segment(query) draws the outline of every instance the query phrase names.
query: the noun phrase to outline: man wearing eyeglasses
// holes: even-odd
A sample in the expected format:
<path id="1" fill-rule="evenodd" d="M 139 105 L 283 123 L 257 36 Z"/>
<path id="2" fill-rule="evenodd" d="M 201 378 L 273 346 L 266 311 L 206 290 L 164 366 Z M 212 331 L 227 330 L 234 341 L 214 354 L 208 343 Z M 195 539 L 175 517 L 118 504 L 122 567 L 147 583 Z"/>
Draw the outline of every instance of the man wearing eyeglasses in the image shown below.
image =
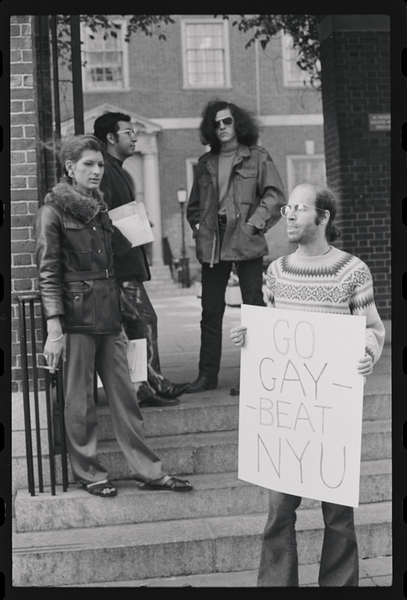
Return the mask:
<path id="1" fill-rule="evenodd" d="M 331 190 L 309 184 L 301 184 L 294 189 L 287 204 L 281 208 L 281 214 L 286 218 L 288 239 L 298 244 L 298 249 L 292 254 L 278 258 L 269 265 L 267 272 L 268 302 L 271 307 L 343 314 L 365 315 L 366 319 L 365 354 L 355 367 L 361 376 L 369 376 L 383 349 L 385 329 L 375 306 L 372 277 L 368 266 L 358 258 L 331 245 L 340 234 L 333 224 L 337 211 L 335 197 Z M 259 587 L 298 586 L 298 561 L 295 530 L 296 511 L 302 498 L 270 490 L 268 519 L 263 536 L 258 582 Z M 318 581 L 320 586 L 358 586 L 358 551 L 352 508 L 322 501 L 325 528 Z M 242 346 L 245 340 L 246 327 L 236 327 L 231 330 L 231 338 L 235 345 Z M 335 340 L 335 331 L 329 333 Z"/>
<path id="2" fill-rule="evenodd" d="M 112 238 L 115 275 L 120 288 L 121 296 L 125 309 L 123 313 L 124 326 L 129 339 L 146 338 L 147 346 L 148 381 L 140 383 L 137 392 L 140 407 L 150 407 L 171 406 L 179 403 L 179 396 L 184 394 L 190 383 L 174 384 L 162 375 L 160 363 L 158 346 L 157 317 L 146 291 L 143 282 L 152 279 L 144 246 L 131 247 L 131 242 L 115 228 Z M 104 199 L 110 209 L 135 201 L 134 183 L 130 175 L 122 166 L 124 161 L 134 154 L 137 137 L 132 125 L 130 115 L 108 112 L 97 118 L 94 124 L 94 134 L 103 142 L 105 149 L 105 169 L 100 188 L 104 194 Z"/>
<path id="3" fill-rule="evenodd" d="M 281 219 L 280 208 L 285 201 L 282 180 L 268 152 L 257 144 L 259 133 L 257 125 L 248 112 L 232 103 L 216 100 L 205 106 L 200 127 L 201 142 L 210 145 L 211 149 L 199 159 L 187 209 L 187 218 L 191 226 L 196 243 L 196 255 L 202 266 L 202 297 L 201 344 L 197 379 L 191 385 L 187 393 L 199 392 L 217 387 L 221 358 L 222 336 L 222 324 L 225 307 L 225 292 L 233 264 L 237 270 L 243 302 L 252 305 L 265 306 L 262 289 L 263 277 L 263 257 L 269 253 L 264 233 Z M 236 388 L 232 388 L 231 394 L 239 393 Z"/>

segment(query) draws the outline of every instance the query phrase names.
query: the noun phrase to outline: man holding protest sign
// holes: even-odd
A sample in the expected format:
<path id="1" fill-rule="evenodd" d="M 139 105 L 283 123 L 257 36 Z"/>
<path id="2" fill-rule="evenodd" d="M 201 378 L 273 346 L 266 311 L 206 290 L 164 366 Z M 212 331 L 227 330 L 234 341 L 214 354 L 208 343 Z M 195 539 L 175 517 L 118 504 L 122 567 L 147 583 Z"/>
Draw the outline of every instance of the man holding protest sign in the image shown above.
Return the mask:
<path id="1" fill-rule="evenodd" d="M 330 245 L 328 241 L 334 241 L 339 234 L 333 224 L 336 214 L 336 204 L 333 192 L 311 184 L 301 184 L 295 188 L 291 194 L 287 205 L 281 208 L 281 213 L 287 220 L 287 232 L 289 240 L 298 244 L 298 250 L 290 255 L 281 257 L 270 264 L 267 271 L 268 303 L 273 308 L 350 315 L 360 315 L 366 317 L 365 344 L 365 355 L 355 367 L 361 376 L 369 375 L 382 352 L 385 331 L 374 302 L 372 277 L 367 266 L 359 259 Z M 295 529 L 296 511 L 301 502 L 301 497 L 272 490 L 270 492 L 268 521 L 264 530 L 257 586 L 298 586 L 298 560 Z M 319 586 L 358 586 L 358 554 L 352 507 L 322 501 L 325 530 L 320 565 Z M 231 329 L 231 339 L 238 346 L 243 346 L 247 328 L 241 326 Z M 335 332 L 330 330 L 329 335 L 335 340 Z"/>

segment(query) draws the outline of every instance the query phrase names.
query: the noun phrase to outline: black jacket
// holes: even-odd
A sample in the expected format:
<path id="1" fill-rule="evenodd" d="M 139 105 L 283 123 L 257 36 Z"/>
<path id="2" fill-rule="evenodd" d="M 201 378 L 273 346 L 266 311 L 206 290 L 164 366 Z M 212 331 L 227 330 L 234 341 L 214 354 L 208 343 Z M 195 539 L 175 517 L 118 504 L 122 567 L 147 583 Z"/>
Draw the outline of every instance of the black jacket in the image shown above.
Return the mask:
<path id="1" fill-rule="evenodd" d="M 136 278 L 140 281 L 151 280 L 151 275 L 144 247 L 140 246 L 131 248 L 130 242 L 114 227 L 113 240 L 114 266 L 117 280 L 124 281 Z M 126 204 L 135 200 L 133 188 L 133 182 L 130 175 L 126 170 L 122 168 L 122 162 L 105 152 L 105 170 L 100 188 L 104 195 L 104 199 L 107 205 L 109 210 Z"/>
<path id="2" fill-rule="evenodd" d="M 46 197 L 44 205 L 38 211 L 35 225 L 36 245 L 36 259 L 38 270 L 39 286 L 45 319 L 60 315 L 64 332 L 79 333 L 112 334 L 120 332 L 122 322 L 120 301 L 117 283 L 114 277 L 113 263 L 112 236 L 113 228 L 107 212 L 107 207 L 99 193 L 95 191 L 92 196 L 85 196 L 75 191 L 69 183 L 58 183 Z"/>

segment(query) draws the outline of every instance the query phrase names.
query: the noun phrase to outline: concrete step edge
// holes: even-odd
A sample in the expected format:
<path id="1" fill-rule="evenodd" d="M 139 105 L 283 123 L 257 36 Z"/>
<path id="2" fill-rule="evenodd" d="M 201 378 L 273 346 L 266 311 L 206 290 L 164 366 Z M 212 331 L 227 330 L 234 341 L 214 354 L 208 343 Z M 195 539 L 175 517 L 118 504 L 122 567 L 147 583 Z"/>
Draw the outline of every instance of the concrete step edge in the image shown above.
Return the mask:
<path id="1" fill-rule="evenodd" d="M 213 473 L 188 475 L 188 477 L 196 489 L 216 489 L 220 487 L 240 486 L 252 486 L 252 484 L 243 480 L 239 479 L 235 471 L 220 473 Z M 361 462 L 361 476 L 366 477 L 376 475 L 392 473 L 392 461 L 390 457 L 385 459 L 367 460 Z M 56 495 L 52 496 L 50 492 L 50 486 L 46 486 L 43 494 L 30 495 L 26 488 L 18 488 L 15 494 L 26 496 L 34 501 L 37 499 L 46 498 L 57 501 L 64 494 L 59 487 Z M 119 486 L 124 488 L 124 493 L 128 494 L 133 492 L 142 493 L 134 488 L 136 482 L 126 480 L 114 479 Z M 85 494 L 85 498 L 96 500 L 94 496 Z M 143 492 L 144 495 L 149 493 L 153 496 L 157 496 L 152 492 Z M 68 493 L 73 492 L 73 487 L 68 489 Z M 80 489 L 80 495 L 84 494 Z"/>
<path id="2" fill-rule="evenodd" d="M 129 580 L 136 574 L 141 579 L 214 572 L 239 571 L 256 568 L 259 563 L 260 542 L 266 519 L 266 512 L 258 514 L 158 522 L 146 524 L 109 526 L 53 532 L 25 533 L 14 535 L 13 569 L 15 586 L 58 586 L 64 584 L 83 584 L 96 580 L 100 583 L 113 580 L 122 581 Z M 355 521 L 360 558 L 375 557 L 391 554 L 391 502 L 383 502 L 376 506 L 366 505 L 355 513 Z M 297 536 L 300 564 L 313 564 L 319 560 L 323 530 L 322 512 L 319 508 L 297 512 Z"/>
<path id="3" fill-rule="evenodd" d="M 251 570 L 207 573 L 201 574 L 167 577 L 161 577 L 149 579 L 135 579 L 127 581 L 95 582 L 84 584 L 76 587 L 149 587 L 153 588 L 160 587 L 223 587 L 227 588 L 238 587 L 257 587 L 258 568 Z M 383 587 L 392 585 L 392 555 L 383 557 L 359 559 L 359 587 Z M 319 563 L 308 565 L 299 565 L 299 587 L 318 587 Z M 73 584 L 60 587 L 73 587 L 77 584 Z"/>
<path id="4" fill-rule="evenodd" d="M 178 495 L 139 490 L 137 482 L 133 480 L 113 480 L 119 492 L 117 498 L 109 500 L 107 512 L 105 500 L 88 494 L 75 484 L 69 486 L 65 493 L 59 485 L 54 496 L 48 486 L 43 493 L 31 496 L 26 488 L 17 490 L 14 500 L 15 528 L 17 532 L 62 529 L 80 527 L 90 527 L 117 523 L 151 522 L 157 520 L 170 520 L 181 518 L 219 516 L 230 514 L 236 514 L 241 511 L 247 514 L 267 509 L 268 490 L 238 479 L 236 471 L 220 474 L 188 475 L 188 479 L 194 487 L 194 494 L 189 494 L 182 499 L 183 512 L 179 513 L 180 499 Z M 391 459 L 386 460 L 370 461 L 361 464 L 360 504 L 391 500 Z M 304 498 L 299 510 L 318 506 L 318 501 Z"/>
<path id="5" fill-rule="evenodd" d="M 264 528 L 266 513 L 213 517 L 132 524 L 112 525 L 95 528 L 78 528 L 62 531 L 18 533 L 13 534 L 13 553 L 35 552 L 74 551 L 89 549 L 103 549 L 109 547 L 146 546 L 158 544 L 168 544 L 195 540 L 198 533 L 199 539 L 216 539 L 232 537 L 239 537 L 261 533 Z M 391 511 L 392 503 L 388 501 L 374 504 L 365 504 L 362 509 L 355 510 L 355 526 L 360 526 L 391 522 Z M 322 511 L 318 508 L 299 511 L 296 526 L 297 531 L 323 529 Z"/>
<path id="6" fill-rule="evenodd" d="M 145 434 L 147 438 L 171 435 L 182 435 L 200 433 L 238 430 L 239 407 L 235 398 L 226 396 L 222 401 L 206 399 L 204 401 L 196 400 L 192 403 L 182 397 L 180 404 L 175 407 L 151 408 L 142 409 L 144 421 Z M 390 401 L 383 396 L 379 399 L 373 396 L 366 401 L 364 424 L 365 429 L 371 427 L 370 422 L 381 422 L 391 419 Z M 97 406 L 100 423 L 99 432 L 99 440 L 114 438 L 113 428 L 110 419 L 109 407 L 105 404 Z M 104 401 L 103 394 L 100 401 Z"/>
<path id="7" fill-rule="evenodd" d="M 183 447 L 190 446 L 194 446 L 198 447 L 210 444 L 217 445 L 223 445 L 237 442 L 238 434 L 238 430 L 186 433 L 179 435 L 157 436 L 149 438 L 148 442 L 151 447 L 177 447 L 181 440 Z M 362 425 L 362 435 L 383 434 L 391 434 L 392 426 L 390 419 L 379 419 L 381 420 L 365 421 Z M 100 445 L 100 449 L 109 447 L 118 443 L 114 440 L 101 440 Z"/>

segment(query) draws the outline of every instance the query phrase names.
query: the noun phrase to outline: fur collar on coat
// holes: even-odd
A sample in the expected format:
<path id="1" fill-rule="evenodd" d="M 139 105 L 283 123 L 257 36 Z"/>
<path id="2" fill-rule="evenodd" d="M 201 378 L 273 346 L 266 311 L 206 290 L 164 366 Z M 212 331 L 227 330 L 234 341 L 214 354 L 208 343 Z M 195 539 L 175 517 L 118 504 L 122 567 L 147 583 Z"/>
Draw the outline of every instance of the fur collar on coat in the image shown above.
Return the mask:
<path id="1" fill-rule="evenodd" d="M 87 224 L 95 218 L 99 212 L 105 212 L 109 209 L 103 199 L 103 193 L 98 190 L 93 190 L 91 195 L 86 195 L 79 192 L 74 189 L 71 184 L 64 181 L 62 181 L 52 188 L 51 192 L 46 195 L 44 203 L 48 203 L 52 202 L 61 209 L 71 214 L 76 218 Z"/>

